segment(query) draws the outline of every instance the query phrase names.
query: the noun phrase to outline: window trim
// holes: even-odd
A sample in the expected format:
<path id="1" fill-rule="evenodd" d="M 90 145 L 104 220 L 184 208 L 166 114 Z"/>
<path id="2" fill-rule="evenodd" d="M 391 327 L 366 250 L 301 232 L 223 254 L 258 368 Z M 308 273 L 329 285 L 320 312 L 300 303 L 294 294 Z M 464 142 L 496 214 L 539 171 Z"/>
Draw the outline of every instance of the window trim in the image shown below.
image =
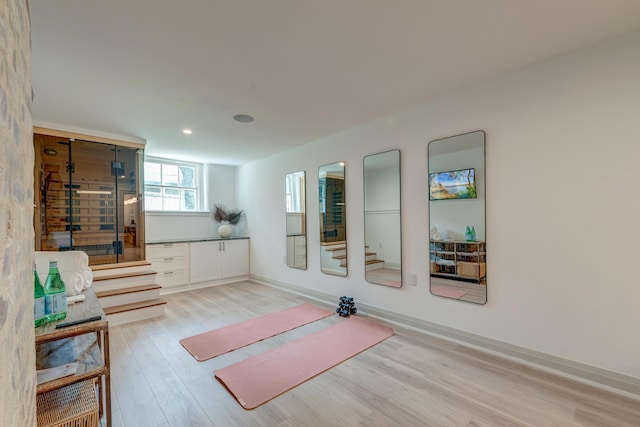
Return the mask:
<path id="1" fill-rule="evenodd" d="M 143 161 L 143 171 L 147 162 L 152 163 L 180 166 L 184 166 L 193 167 L 195 170 L 195 187 L 185 187 L 151 184 L 147 184 L 146 179 L 146 173 L 144 174 L 145 178 L 143 184 L 143 196 L 146 200 L 146 185 L 162 188 L 188 189 L 195 188 L 196 196 L 196 210 L 176 210 L 152 209 L 145 205 L 145 211 L 149 213 L 188 214 L 201 214 L 207 211 L 203 210 L 204 200 L 204 180 L 203 176 L 204 170 L 203 164 L 192 162 L 145 155 Z"/>

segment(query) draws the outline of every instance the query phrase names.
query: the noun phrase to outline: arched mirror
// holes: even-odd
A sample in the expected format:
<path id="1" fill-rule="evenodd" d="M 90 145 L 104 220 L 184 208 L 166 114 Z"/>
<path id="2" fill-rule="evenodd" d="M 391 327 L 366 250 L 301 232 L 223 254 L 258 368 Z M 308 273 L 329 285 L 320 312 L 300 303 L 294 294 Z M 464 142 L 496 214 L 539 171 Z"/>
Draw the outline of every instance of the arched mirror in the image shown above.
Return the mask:
<path id="1" fill-rule="evenodd" d="M 432 141 L 428 145 L 429 190 L 430 266 L 430 292 L 435 295 L 484 305 L 487 300 L 486 258 L 485 193 L 485 134 L 482 130 Z"/>
<path id="2" fill-rule="evenodd" d="M 306 212 L 306 183 L 304 170 L 286 174 L 285 181 L 286 228 L 287 244 L 287 265 L 292 268 L 303 269 L 307 268 Z"/>
<path id="3" fill-rule="evenodd" d="M 365 271 L 365 279 L 371 283 L 395 287 L 402 287 L 401 224 L 400 179 L 400 150 L 392 150 L 385 152 L 366 156 L 363 163 L 364 179 Z"/>
<path id="4" fill-rule="evenodd" d="M 342 276 L 347 276 L 347 253 L 346 220 L 345 175 L 345 162 L 337 162 L 319 167 L 318 175 L 320 240 L 321 244 L 321 271 L 327 274 Z"/>

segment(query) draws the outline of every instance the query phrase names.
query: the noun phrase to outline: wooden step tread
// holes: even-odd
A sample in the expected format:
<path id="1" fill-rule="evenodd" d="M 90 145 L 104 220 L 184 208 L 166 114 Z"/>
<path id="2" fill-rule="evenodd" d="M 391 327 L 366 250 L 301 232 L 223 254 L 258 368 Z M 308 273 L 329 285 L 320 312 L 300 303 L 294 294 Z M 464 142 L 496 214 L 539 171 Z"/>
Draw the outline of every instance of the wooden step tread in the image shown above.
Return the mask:
<path id="1" fill-rule="evenodd" d="M 346 250 L 346 246 L 341 246 L 339 247 L 327 247 L 326 246 L 325 251 L 329 252 L 330 251 L 335 251 Z"/>
<path id="2" fill-rule="evenodd" d="M 136 277 L 156 275 L 158 272 L 151 270 L 147 270 L 139 272 L 134 272 L 115 274 L 106 275 L 93 278 L 93 282 L 103 281 L 108 280 L 119 279 L 132 277 Z"/>
<path id="3" fill-rule="evenodd" d="M 140 302 L 127 304 L 116 306 L 104 308 L 105 315 L 120 313 L 130 311 L 167 304 L 165 300 L 161 298 Z"/>
<path id="4" fill-rule="evenodd" d="M 373 252 L 365 252 L 365 256 L 372 256 L 377 254 Z"/>
<path id="5" fill-rule="evenodd" d="M 321 246 L 329 246 L 340 245 L 344 245 L 347 243 L 343 240 L 341 241 L 325 242 L 321 242 Z"/>
<path id="6" fill-rule="evenodd" d="M 123 288 L 112 290 L 96 291 L 95 293 L 98 298 L 102 298 L 106 297 L 126 294 L 146 291 L 159 289 L 163 288 L 157 284 L 150 284 L 148 285 L 133 286 L 131 287 Z"/>
<path id="7" fill-rule="evenodd" d="M 334 256 L 331 258 L 336 259 L 346 259 L 347 257 L 346 253 L 345 255 L 340 255 Z"/>
<path id="8" fill-rule="evenodd" d="M 152 264 L 146 260 L 139 261 L 135 261 L 116 263 L 106 264 L 90 265 L 91 270 L 96 271 L 100 271 L 114 269 L 132 267 L 146 266 L 150 266 Z"/>
<path id="9" fill-rule="evenodd" d="M 377 260 L 369 260 L 365 261 L 366 266 L 367 265 L 379 263 L 384 263 L 384 261 L 383 260 L 379 260 L 375 259 Z"/>

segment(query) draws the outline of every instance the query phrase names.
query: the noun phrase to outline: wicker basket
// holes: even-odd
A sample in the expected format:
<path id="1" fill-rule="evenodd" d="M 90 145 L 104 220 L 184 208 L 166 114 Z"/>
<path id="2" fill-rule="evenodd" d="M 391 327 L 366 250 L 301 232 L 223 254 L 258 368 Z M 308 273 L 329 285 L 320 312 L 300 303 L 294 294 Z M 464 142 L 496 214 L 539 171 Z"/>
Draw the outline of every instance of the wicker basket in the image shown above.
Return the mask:
<path id="1" fill-rule="evenodd" d="M 466 262 L 458 261 L 457 264 L 458 273 L 460 276 L 479 279 L 483 278 L 486 274 L 486 265 L 484 262 L 478 263 Z"/>
<path id="2" fill-rule="evenodd" d="M 44 393 L 37 396 L 37 423 L 38 427 L 95 427 L 99 426 L 98 404 L 94 385 L 92 381 L 89 380 L 72 384 L 65 387 Z"/>

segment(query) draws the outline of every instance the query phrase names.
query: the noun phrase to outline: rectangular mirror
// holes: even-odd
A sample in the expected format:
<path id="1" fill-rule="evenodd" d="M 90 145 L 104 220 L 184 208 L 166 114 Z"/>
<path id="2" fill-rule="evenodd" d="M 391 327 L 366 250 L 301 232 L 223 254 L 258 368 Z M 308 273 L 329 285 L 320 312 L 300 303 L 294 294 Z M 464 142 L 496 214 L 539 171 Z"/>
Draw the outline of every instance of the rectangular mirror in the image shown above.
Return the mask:
<path id="1" fill-rule="evenodd" d="M 320 240 L 321 244 L 321 271 L 327 274 L 346 276 L 348 271 L 347 266 L 346 209 L 345 182 L 345 162 L 337 162 L 319 167 L 318 175 Z"/>
<path id="2" fill-rule="evenodd" d="M 306 183 L 304 170 L 286 174 L 285 181 L 286 226 L 287 248 L 287 265 L 292 268 L 303 269 L 307 269 L 306 216 Z"/>
<path id="3" fill-rule="evenodd" d="M 429 192 L 430 264 L 430 292 L 435 295 L 484 305 L 487 300 L 486 258 L 485 185 L 485 134 L 482 130 L 432 141 L 428 145 Z"/>
<path id="4" fill-rule="evenodd" d="M 367 282 L 394 287 L 402 287 L 401 215 L 400 180 L 400 150 L 392 150 L 385 152 L 366 156 L 363 163 L 364 179 L 365 270 L 365 278 Z"/>

